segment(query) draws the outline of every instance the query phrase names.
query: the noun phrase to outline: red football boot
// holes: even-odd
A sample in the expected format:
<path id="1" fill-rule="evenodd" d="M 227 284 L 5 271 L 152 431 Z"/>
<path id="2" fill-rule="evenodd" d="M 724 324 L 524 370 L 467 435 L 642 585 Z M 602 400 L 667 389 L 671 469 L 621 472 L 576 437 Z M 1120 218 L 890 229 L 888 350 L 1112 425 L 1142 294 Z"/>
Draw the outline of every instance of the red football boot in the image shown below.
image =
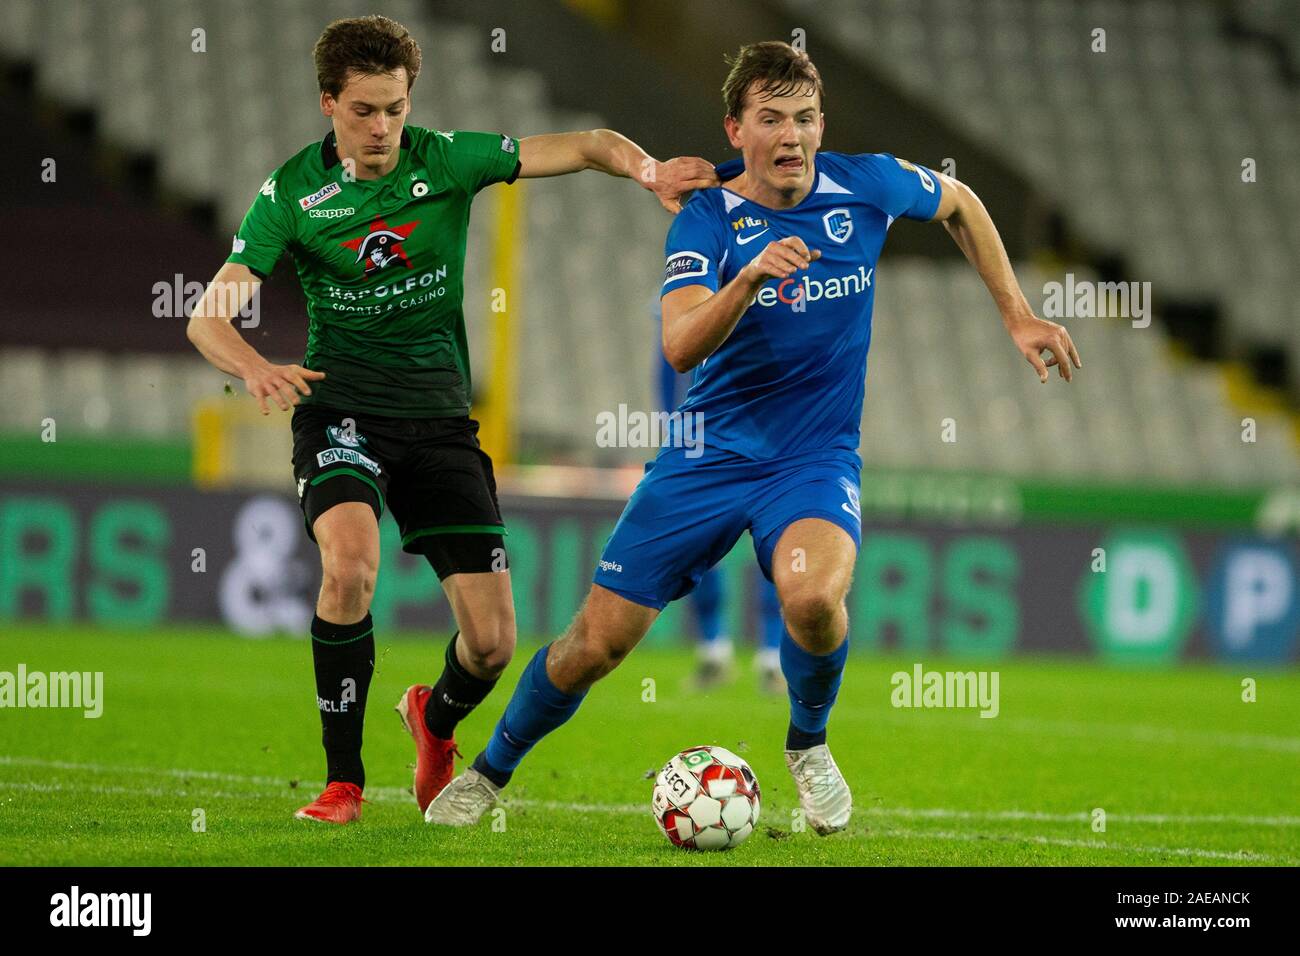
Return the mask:
<path id="1" fill-rule="evenodd" d="M 362 789 L 354 784 L 343 782 L 333 782 L 328 784 L 320 796 L 312 803 L 299 809 L 295 814 L 296 819 L 313 820 L 343 825 L 361 818 Z"/>
<path id="2" fill-rule="evenodd" d="M 411 685 L 395 707 L 405 729 L 415 741 L 417 753 L 414 775 L 414 795 L 422 813 L 454 776 L 453 758 L 462 756 L 457 749 L 454 739 L 443 740 L 429 731 L 424 719 L 425 707 L 433 688 L 427 685 Z"/>

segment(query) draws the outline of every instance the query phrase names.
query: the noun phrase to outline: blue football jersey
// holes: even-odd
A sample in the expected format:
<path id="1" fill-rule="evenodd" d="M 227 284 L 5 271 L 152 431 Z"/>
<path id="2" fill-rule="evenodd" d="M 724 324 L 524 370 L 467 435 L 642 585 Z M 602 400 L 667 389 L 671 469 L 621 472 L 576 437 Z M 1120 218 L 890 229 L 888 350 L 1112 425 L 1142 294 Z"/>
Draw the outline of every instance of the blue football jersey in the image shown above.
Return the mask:
<path id="1" fill-rule="evenodd" d="M 750 459 L 775 459 L 819 450 L 858 450 L 877 261 L 889 227 L 898 216 L 929 221 L 937 210 L 942 186 L 934 172 L 885 153 L 854 155 L 820 151 L 814 158 L 815 187 L 793 209 L 770 209 L 720 187 L 697 192 L 674 220 L 667 236 L 665 277 L 661 295 L 693 283 L 718 291 L 771 241 L 797 235 L 822 257 L 791 278 L 766 281 L 728 338 L 699 368 L 679 411 L 701 416 L 706 458 L 716 449 Z M 743 159 L 716 167 L 724 183 L 743 172 Z"/>

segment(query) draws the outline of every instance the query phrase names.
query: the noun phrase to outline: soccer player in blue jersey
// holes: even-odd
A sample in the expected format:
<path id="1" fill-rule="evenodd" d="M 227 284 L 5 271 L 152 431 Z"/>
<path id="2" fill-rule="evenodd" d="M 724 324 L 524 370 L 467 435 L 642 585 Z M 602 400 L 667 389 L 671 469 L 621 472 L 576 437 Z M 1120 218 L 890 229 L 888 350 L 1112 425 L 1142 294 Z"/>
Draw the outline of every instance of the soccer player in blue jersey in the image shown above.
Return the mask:
<path id="1" fill-rule="evenodd" d="M 696 690 L 706 690 L 731 680 L 735 648 L 722 622 L 726 590 L 724 575 L 720 568 L 714 566 L 701 577 L 691 595 L 691 602 L 699 628 L 698 659 L 692 683 Z M 780 666 L 779 650 L 784 629 L 778 595 L 770 579 L 756 573 L 760 604 L 760 646 L 755 662 L 761 691 L 775 695 L 786 693 L 787 688 Z M 678 372 L 660 352 L 656 363 L 658 374 L 659 407 L 666 411 L 675 410 L 681 405 L 694 378 L 692 373 Z M 656 301 L 654 312 L 656 328 L 662 341 L 660 302 Z"/>
<path id="2" fill-rule="evenodd" d="M 666 603 L 684 596 L 748 529 L 761 567 L 776 585 L 785 621 L 780 660 L 789 687 L 790 717 L 784 752 L 808 824 L 823 835 L 847 827 L 852 794 L 827 746 L 827 721 L 837 696 L 848 649 L 846 597 L 860 539 L 858 446 L 877 259 L 890 226 L 899 217 L 942 223 L 987 285 L 1014 345 L 1046 384 L 1053 364 L 1067 382 L 1082 363 L 1064 327 L 1035 317 L 1016 280 L 996 228 L 975 193 L 956 180 L 884 153 L 855 155 L 819 151 L 824 130 L 822 81 L 807 55 L 780 41 L 742 47 L 723 86 L 728 140 L 743 156 L 717 167 L 722 186 L 698 191 L 670 226 L 663 296 L 663 352 L 676 370 L 700 369 L 681 411 L 701 414 L 707 427 L 704 451 L 668 441 L 647 470 L 606 545 L 588 597 L 566 634 L 531 658 L 484 752 L 428 806 L 426 821 L 470 826 L 490 807 L 530 748 L 573 715 L 590 687 L 628 656 Z"/>

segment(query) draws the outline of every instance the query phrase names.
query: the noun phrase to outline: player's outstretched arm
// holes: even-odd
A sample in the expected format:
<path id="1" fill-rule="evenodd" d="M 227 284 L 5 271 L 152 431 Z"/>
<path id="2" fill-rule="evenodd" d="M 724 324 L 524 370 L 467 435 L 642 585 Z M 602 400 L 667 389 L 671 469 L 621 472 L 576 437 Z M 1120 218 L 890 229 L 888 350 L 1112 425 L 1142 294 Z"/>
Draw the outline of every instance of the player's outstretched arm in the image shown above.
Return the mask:
<path id="1" fill-rule="evenodd" d="M 934 219 L 941 222 L 978 272 L 995 300 L 1008 332 L 1026 360 L 1036 369 L 1043 384 L 1048 380 L 1048 368 L 1055 365 L 1064 379 L 1072 380 L 1071 362 L 1077 368 L 1082 368 L 1080 357 L 1066 329 L 1060 325 L 1035 316 L 1017 282 L 999 233 L 978 196 L 964 184 L 949 176 L 938 174 L 942 187 L 941 197 Z M 1039 353 L 1050 350 L 1051 355 L 1045 362 Z"/>
<path id="2" fill-rule="evenodd" d="M 547 177 L 593 169 L 612 175 L 630 178 L 655 194 L 665 208 L 675 214 L 681 210 L 681 197 L 691 190 L 719 186 L 719 180 L 712 164 L 700 157 L 681 157 L 660 163 L 634 143 L 612 129 L 529 136 L 519 140 L 520 178 Z"/>
<path id="3" fill-rule="evenodd" d="M 312 394 L 308 382 L 323 379 L 326 373 L 305 369 L 297 365 L 272 365 L 244 340 L 231 323 L 250 301 L 261 281 L 247 267 L 237 263 L 226 263 L 210 283 L 192 312 L 187 328 L 187 337 L 207 360 L 223 372 L 243 379 L 249 394 L 256 398 L 263 414 L 270 414 L 266 399 L 270 396 L 284 411 L 299 403 L 299 394 Z"/>
<path id="4" fill-rule="evenodd" d="M 715 293 L 705 286 L 696 284 L 672 290 L 662 297 L 662 339 L 665 358 L 678 373 L 689 371 L 701 363 L 725 341 L 764 283 L 772 278 L 788 278 L 820 258 L 820 250 L 810 250 L 799 236 L 793 236 L 771 242 L 728 283 Z"/>

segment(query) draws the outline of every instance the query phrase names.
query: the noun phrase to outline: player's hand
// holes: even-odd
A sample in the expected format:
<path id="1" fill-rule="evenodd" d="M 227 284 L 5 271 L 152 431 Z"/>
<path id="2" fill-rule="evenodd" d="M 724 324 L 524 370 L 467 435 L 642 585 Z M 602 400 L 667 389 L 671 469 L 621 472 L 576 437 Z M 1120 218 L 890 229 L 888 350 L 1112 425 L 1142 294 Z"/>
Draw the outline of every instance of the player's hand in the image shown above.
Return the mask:
<path id="1" fill-rule="evenodd" d="M 776 241 L 770 242 L 759 255 L 749 262 L 742 271 L 756 285 L 766 281 L 770 278 L 788 278 L 800 269 L 807 269 L 812 262 L 820 258 L 821 254 L 820 250 L 810 250 L 802 239 L 796 236 L 792 236 Z"/>
<path id="2" fill-rule="evenodd" d="M 1048 368 L 1057 366 L 1060 374 L 1067 382 L 1072 380 L 1071 362 L 1075 368 L 1082 368 L 1080 357 L 1067 331 L 1062 325 L 1039 318 L 1030 313 L 1009 324 L 1009 331 L 1018 349 L 1038 373 L 1041 383 L 1046 383 L 1049 375 Z M 1044 350 L 1051 353 L 1045 362 L 1041 354 Z"/>
<path id="3" fill-rule="evenodd" d="M 270 411 L 267 402 L 268 397 L 274 400 L 282 410 L 288 411 L 290 407 L 298 405 L 300 401 L 299 395 L 311 395 L 311 389 L 307 382 L 325 379 L 325 373 L 304 368 L 298 365 L 275 365 L 265 363 L 245 376 L 245 385 L 248 393 L 256 399 L 263 415 L 269 415 Z"/>
<path id="4" fill-rule="evenodd" d="M 681 197 L 692 190 L 720 186 L 720 181 L 712 163 L 699 157 L 679 157 L 663 162 L 656 162 L 642 179 L 642 184 L 655 194 L 665 209 L 675 214 L 681 211 Z"/>

